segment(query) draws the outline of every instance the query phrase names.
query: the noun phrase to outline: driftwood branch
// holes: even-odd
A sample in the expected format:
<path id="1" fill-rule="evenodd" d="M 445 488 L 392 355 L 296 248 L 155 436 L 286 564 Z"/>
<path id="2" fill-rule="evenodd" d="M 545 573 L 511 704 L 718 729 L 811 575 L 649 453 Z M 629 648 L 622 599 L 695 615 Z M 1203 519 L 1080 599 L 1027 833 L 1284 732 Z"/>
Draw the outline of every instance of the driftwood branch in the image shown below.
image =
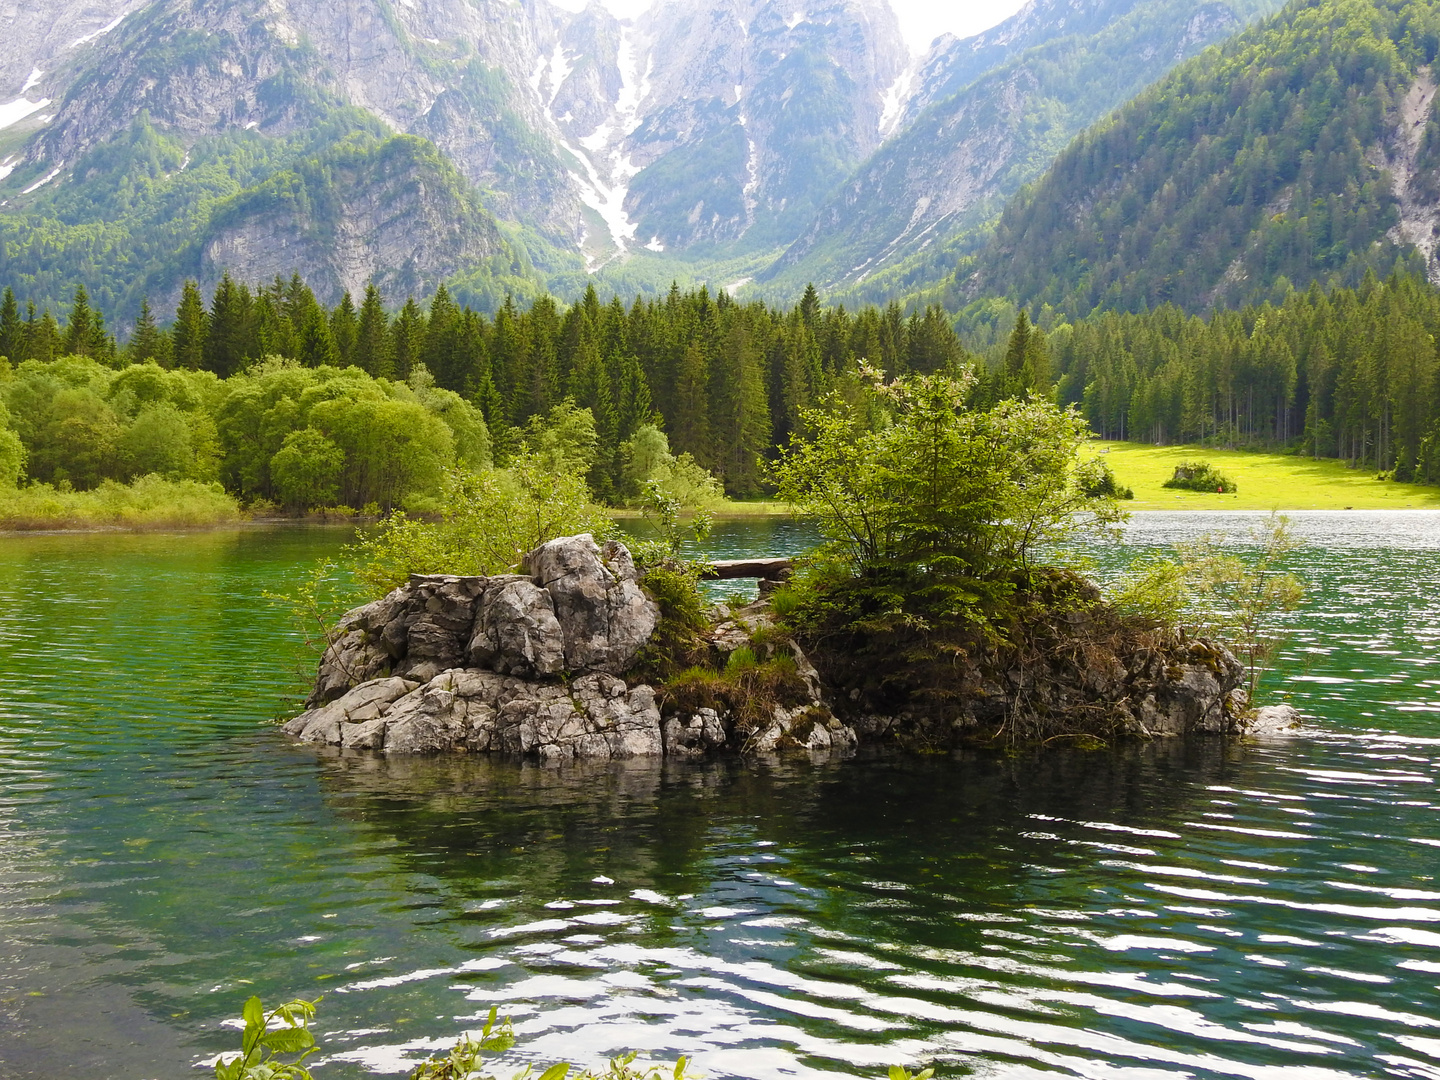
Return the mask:
<path id="1" fill-rule="evenodd" d="M 703 576 L 708 579 L 729 580 L 743 578 L 758 578 L 777 581 L 787 579 L 793 570 L 793 558 L 768 558 L 766 559 L 734 560 L 723 560 L 712 563 L 708 571 Z"/>

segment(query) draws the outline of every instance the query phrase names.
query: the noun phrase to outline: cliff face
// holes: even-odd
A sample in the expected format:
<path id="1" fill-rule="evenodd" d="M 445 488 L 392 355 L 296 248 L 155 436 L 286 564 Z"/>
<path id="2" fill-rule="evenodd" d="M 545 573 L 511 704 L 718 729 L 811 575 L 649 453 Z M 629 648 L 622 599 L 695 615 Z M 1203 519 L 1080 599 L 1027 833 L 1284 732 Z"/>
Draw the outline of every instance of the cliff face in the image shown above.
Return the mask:
<path id="1" fill-rule="evenodd" d="M 654 8 L 637 27 L 641 54 L 647 57 L 639 123 L 622 143 L 639 170 L 625 204 L 641 236 L 671 248 L 748 238 L 754 243 L 773 243 L 807 219 L 824 194 L 879 144 L 884 97 L 909 60 L 892 10 L 877 0 L 810 0 L 806 4 L 717 0 L 697 6 L 675 0 Z"/>
<path id="2" fill-rule="evenodd" d="M 167 133 L 189 141 L 228 132 L 252 130 L 278 137 L 316 123 L 327 111 L 346 104 L 369 112 L 392 130 L 432 137 L 471 184 L 505 190 L 505 206 L 563 243 L 577 242 L 580 204 L 563 162 L 537 130 L 546 120 L 529 95 L 519 92 L 527 59 L 555 30 L 542 18 L 527 18 L 529 9 L 502 4 L 476 6 L 459 0 L 427 0 L 425 4 L 391 6 L 380 0 L 360 0 L 337 7 L 308 0 L 243 0 L 222 6 L 198 0 L 162 0 L 137 12 L 92 46 L 83 70 L 67 88 L 51 124 L 29 148 L 28 160 L 60 168 L 126 129 L 143 112 Z"/>
<path id="3" fill-rule="evenodd" d="M 492 218 L 477 206 L 461 180 L 428 144 L 412 137 L 397 137 L 370 151 L 352 153 L 328 165 L 323 182 L 297 171 L 275 178 L 221 210 L 203 248 L 200 284 L 211 288 L 225 271 L 243 281 L 267 281 L 300 265 L 308 268 L 305 279 L 323 303 L 334 304 L 345 291 L 358 297 L 371 280 L 388 296 L 428 295 L 458 266 L 469 266 L 510 254 Z"/>
<path id="4" fill-rule="evenodd" d="M 112 30 L 125 15 L 141 6 L 144 0 L 47 0 L 45 4 L 23 3 L 19 0 L 0 0 L 0 40 L 5 44 L 0 50 L 0 103 L 10 102 L 24 95 L 32 101 L 55 96 L 55 88 L 64 84 L 56 76 L 71 65 L 86 45 Z"/>

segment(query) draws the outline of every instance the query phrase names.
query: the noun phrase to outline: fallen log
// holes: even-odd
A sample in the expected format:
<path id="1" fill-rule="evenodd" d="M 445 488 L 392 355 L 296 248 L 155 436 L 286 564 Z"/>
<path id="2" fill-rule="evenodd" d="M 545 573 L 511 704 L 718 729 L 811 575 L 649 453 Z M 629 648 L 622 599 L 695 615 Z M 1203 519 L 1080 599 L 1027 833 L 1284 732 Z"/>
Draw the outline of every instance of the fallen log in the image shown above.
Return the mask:
<path id="1" fill-rule="evenodd" d="M 723 560 L 711 563 L 709 568 L 702 576 L 707 579 L 726 580 L 745 578 L 759 578 L 769 580 L 783 580 L 789 577 L 793 569 L 793 558 L 768 558 L 767 559 Z"/>

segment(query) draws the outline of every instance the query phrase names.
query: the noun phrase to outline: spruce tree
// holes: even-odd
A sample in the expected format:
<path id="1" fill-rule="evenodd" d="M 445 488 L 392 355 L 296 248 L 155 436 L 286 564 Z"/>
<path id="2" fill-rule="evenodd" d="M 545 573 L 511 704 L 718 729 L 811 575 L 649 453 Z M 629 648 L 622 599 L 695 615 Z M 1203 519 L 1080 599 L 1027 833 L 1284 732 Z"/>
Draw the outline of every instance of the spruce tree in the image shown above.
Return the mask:
<path id="1" fill-rule="evenodd" d="M 24 327 L 13 291 L 8 285 L 0 298 L 0 355 L 10 360 L 12 364 L 18 364 L 22 359 L 21 353 L 24 340 Z"/>
<path id="2" fill-rule="evenodd" d="M 27 331 L 27 338 L 29 357 L 47 363 L 53 361 L 60 353 L 62 337 L 58 323 L 47 307 L 32 328 Z M 29 309 L 33 316 L 33 304 Z"/>
<path id="3" fill-rule="evenodd" d="M 759 354 L 746 327 L 736 319 L 717 358 L 717 376 L 714 381 L 712 424 L 716 445 L 715 467 L 730 492 L 736 494 L 752 494 L 759 490 L 759 458 L 767 450 L 771 431 L 769 408 Z"/>
<path id="4" fill-rule="evenodd" d="M 298 360 L 305 367 L 339 366 L 340 357 L 331 333 L 328 321 L 318 303 L 313 303 L 306 312 L 298 337 Z"/>
<path id="5" fill-rule="evenodd" d="M 1030 353 L 1031 326 L 1027 312 L 1022 308 L 1017 315 L 1015 324 L 1008 341 L 1003 361 L 1004 380 L 1002 386 L 1002 396 L 1007 397 L 1020 396 L 1026 388 L 1024 382 L 1026 360 Z"/>
<path id="6" fill-rule="evenodd" d="M 426 332 L 425 316 L 411 295 L 393 323 L 391 336 L 396 378 L 403 381 L 409 379 L 414 367 L 420 364 Z"/>
<path id="7" fill-rule="evenodd" d="M 162 366 L 168 366 L 165 346 L 165 337 L 158 329 L 147 298 L 142 296 L 141 303 L 134 330 L 125 352 L 126 360 L 132 364 L 154 361 Z"/>
<path id="8" fill-rule="evenodd" d="M 173 365 L 176 369 L 199 370 L 204 366 L 206 341 L 208 334 L 208 319 L 197 283 L 187 278 L 182 289 L 182 295 L 171 330 Z"/>
<path id="9" fill-rule="evenodd" d="M 94 315 L 89 305 L 88 294 L 83 285 L 76 285 L 70 317 L 60 346 L 62 355 L 93 355 L 94 323 Z"/>
<path id="10" fill-rule="evenodd" d="M 247 286 L 234 283 L 227 271 L 213 293 L 207 336 L 204 343 L 204 367 L 225 379 L 242 370 L 252 354 L 253 301 Z"/>
<path id="11" fill-rule="evenodd" d="M 708 389 L 709 381 L 708 363 L 704 348 L 698 339 L 691 341 L 684 353 L 677 375 L 674 414 L 667 418 L 672 451 L 676 453 L 689 452 L 701 463 L 710 460 L 709 399 Z"/>
<path id="12" fill-rule="evenodd" d="M 354 364 L 374 377 L 391 379 L 395 378 L 395 365 L 389 323 L 378 288 L 372 282 L 367 285 L 360 310 L 353 355 Z"/>
<path id="13" fill-rule="evenodd" d="M 346 291 L 330 316 L 330 328 L 341 367 L 353 364 L 358 333 L 358 317 L 350 293 Z"/>
<path id="14" fill-rule="evenodd" d="M 91 331 L 86 354 L 108 366 L 115 366 L 118 359 L 116 343 L 114 337 L 107 331 L 102 313 L 97 310 L 90 312 Z"/>

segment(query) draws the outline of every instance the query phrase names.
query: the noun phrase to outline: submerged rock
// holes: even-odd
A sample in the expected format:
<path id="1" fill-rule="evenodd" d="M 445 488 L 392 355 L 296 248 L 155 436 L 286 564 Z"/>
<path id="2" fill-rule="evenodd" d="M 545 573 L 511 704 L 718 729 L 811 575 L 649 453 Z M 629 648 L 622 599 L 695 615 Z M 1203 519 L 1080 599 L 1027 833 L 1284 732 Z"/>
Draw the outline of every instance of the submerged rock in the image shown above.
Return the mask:
<path id="1" fill-rule="evenodd" d="M 1296 708 L 1287 704 L 1259 707 L 1251 714 L 1244 718 L 1242 729 L 1245 734 L 1255 736 L 1273 736 L 1294 734 L 1301 728 L 1302 715 Z"/>

